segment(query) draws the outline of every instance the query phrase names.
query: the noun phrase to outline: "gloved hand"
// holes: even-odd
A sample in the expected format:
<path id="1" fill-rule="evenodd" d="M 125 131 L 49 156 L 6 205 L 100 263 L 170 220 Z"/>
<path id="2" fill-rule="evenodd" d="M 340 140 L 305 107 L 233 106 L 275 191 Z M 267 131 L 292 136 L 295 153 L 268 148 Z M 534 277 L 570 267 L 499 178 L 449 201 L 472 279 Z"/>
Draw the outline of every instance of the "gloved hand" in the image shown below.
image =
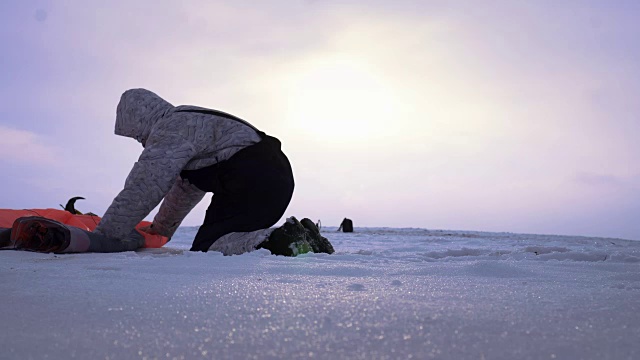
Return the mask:
<path id="1" fill-rule="evenodd" d="M 157 224 L 152 223 L 152 224 L 145 226 L 144 226 L 137 228 L 139 230 L 151 235 L 158 235 L 166 237 L 169 241 L 172 238 L 166 235 L 168 231 L 165 231 L 164 227 L 160 226 Z"/>
<path id="2" fill-rule="evenodd" d="M 153 224 L 151 224 L 149 225 L 137 228 L 140 231 L 142 231 L 148 234 L 155 235 L 161 235 L 153 228 Z"/>

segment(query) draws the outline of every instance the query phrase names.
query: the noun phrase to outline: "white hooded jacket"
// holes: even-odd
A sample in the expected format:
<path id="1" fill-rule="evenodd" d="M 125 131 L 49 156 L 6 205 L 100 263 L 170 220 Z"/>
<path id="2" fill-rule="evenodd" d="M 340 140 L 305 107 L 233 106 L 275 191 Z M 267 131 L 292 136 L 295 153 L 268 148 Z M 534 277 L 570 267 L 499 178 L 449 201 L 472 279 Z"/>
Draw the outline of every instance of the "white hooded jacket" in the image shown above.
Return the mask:
<path id="1" fill-rule="evenodd" d="M 260 136 L 252 127 L 236 120 L 204 113 L 190 112 L 185 110 L 209 110 L 192 106 L 181 106 L 175 107 L 152 92 L 144 89 L 132 89 L 123 93 L 117 108 L 115 134 L 136 139 L 144 146 L 144 150 L 130 172 L 125 182 L 124 188 L 116 197 L 104 215 L 95 232 L 114 238 L 123 239 L 164 199 L 159 211 L 153 222 L 153 229 L 162 235 L 171 237 L 185 217 L 203 197 L 205 193 L 179 176 L 181 171 L 199 169 L 228 159 L 238 151 L 260 141 Z M 264 240 L 264 231 L 260 235 Z"/>

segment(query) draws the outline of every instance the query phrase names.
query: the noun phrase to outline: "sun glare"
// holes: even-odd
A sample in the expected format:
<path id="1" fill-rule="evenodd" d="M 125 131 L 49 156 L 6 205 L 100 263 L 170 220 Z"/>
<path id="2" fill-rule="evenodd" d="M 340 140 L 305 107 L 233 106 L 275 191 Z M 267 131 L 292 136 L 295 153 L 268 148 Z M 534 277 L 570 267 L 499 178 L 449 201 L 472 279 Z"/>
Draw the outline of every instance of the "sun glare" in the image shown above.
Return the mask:
<path id="1" fill-rule="evenodd" d="M 392 91 L 373 70 L 368 67 L 366 62 L 349 59 L 330 58 L 301 64 L 296 71 L 289 75 L 287 85 L 287 119 L 297 131 L 330 138 L 334 141 L 365 142 L 384 135 L 385 125 L 388 125 L 393 114 L 393 100 Z"/>

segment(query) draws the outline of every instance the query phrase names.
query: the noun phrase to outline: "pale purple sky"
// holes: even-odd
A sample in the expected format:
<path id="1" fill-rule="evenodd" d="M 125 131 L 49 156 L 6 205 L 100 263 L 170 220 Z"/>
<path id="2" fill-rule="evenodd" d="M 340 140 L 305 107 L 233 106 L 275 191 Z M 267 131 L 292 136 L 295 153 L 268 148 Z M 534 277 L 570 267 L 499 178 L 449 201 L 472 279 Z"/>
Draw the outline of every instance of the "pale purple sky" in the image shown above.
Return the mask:
<path id="1" fill-rule="evenodd" d="M 0 1 L 0 166 L 0 208 L 54 208 L 74 195 L 87 197 L 77 208 L 102 214 L 123 185 L 125 177 L 142 150 L 137 141 L 113 135 L 116 103 L 124 89 L 146 87 L 174 104 L 192 104 L 232 112 L 280 139 L 293 164 L 297 187 L 287 214 L 321 220 L 326 225 L 337 225 L 346 215 L 358 226 L 412 227 L 604 236 L 640 239 L 640 22 L 639 1 L 474 1 L 79 1 Z M 199 225 L 209 202 L 204 200 L 187 218 L 184 225 Z"/>

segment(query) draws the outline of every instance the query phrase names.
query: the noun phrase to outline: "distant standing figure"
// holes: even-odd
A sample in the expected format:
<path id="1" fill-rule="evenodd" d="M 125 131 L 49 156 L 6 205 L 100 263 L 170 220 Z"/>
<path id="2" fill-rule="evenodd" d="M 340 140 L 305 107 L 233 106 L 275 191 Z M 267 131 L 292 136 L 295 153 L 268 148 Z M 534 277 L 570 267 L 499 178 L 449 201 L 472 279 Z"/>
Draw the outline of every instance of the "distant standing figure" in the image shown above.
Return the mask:
<path id="1" fill-rule="evenodd" d="M 340 225 L 338 229 L 338 231 L 342 230 L 343 232 L 348 233 L 353 232 L 353 223 L 351 219 L 345 218 L 344 218 Z"/>

